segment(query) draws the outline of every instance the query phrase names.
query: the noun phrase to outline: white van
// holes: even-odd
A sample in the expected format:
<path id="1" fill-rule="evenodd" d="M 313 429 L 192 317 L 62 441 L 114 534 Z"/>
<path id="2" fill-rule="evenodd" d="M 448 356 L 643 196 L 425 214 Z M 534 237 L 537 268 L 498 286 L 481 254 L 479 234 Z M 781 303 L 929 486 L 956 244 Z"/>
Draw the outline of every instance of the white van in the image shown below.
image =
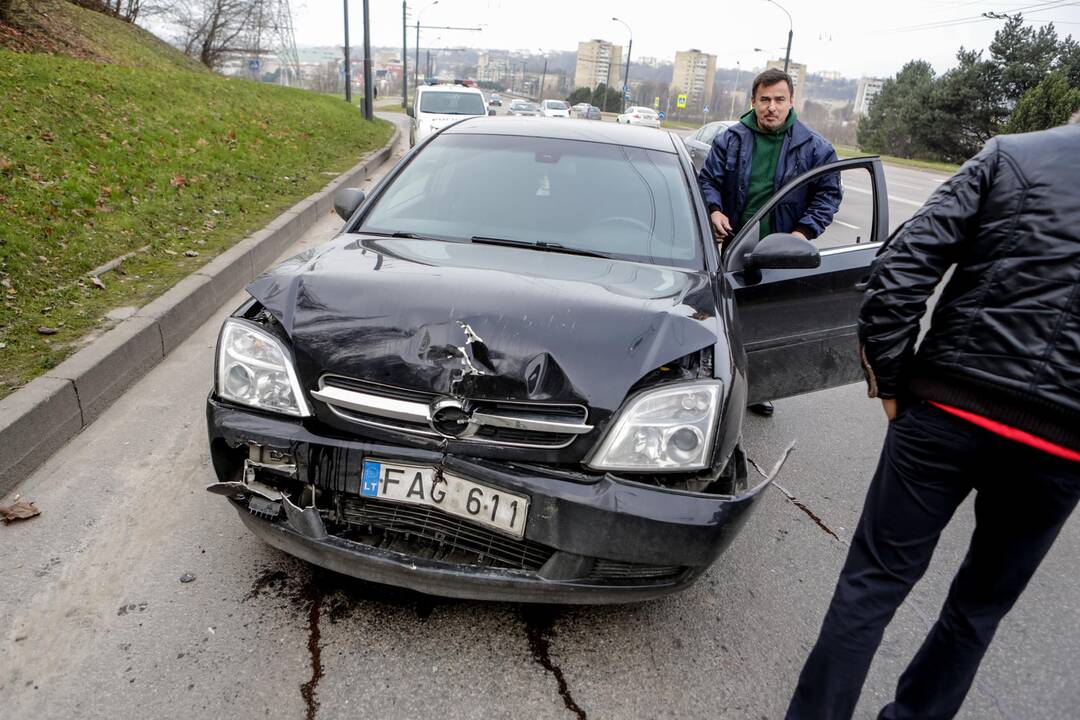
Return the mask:
<path id="1" fill-rule="evenodd" d="M 410 130 L 410 146 L 414 146 L 429 135 L 458 120 L 465 116 L 489 115 L 482 90 L 462 85 L 433 85 L 417 87 L 415 104 L 411 112 L 412 118 Z"/>

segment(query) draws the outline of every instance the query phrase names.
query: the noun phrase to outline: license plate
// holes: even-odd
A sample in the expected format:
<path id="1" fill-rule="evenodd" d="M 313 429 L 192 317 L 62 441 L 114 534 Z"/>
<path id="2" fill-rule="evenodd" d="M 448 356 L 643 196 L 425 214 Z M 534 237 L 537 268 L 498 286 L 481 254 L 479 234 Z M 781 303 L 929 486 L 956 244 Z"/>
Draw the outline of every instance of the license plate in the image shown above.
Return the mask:
<path id="1" fill-rule="evenodd" d="M 426 466 L 417 466 L 367 459 L 362 463 L 361 496 L 437 508 L 445 512 L 506 533 L 520 539 L 523 535 L 529 504 L 527 497 L 485 485 Z"/>

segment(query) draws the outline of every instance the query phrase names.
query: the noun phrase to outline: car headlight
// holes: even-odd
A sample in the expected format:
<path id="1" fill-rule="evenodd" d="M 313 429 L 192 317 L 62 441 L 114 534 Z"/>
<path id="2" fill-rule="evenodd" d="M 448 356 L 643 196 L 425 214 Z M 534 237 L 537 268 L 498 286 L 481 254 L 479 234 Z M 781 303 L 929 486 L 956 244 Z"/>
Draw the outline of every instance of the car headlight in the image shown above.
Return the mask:
<path id="1" fill-rule="evenodd" d="M 238 319 L 227 319 L 219 335 L 216 381 L 217 395 L 223 399 L 261 409 L 300 417 L 312 415 L 304 397 L 287 351 L 277 338 L 254 325 Z"/>
<path id="2" fill-rule="evenodd" d="M 601 470 L 646 471 L 675 471 L 703 469 L 708 466 L 714 438 L 722 386 L 717 381 L 696 381 L 663 386 L 641 393 L 629 401 L 588 463 L 591 468 Z"/>

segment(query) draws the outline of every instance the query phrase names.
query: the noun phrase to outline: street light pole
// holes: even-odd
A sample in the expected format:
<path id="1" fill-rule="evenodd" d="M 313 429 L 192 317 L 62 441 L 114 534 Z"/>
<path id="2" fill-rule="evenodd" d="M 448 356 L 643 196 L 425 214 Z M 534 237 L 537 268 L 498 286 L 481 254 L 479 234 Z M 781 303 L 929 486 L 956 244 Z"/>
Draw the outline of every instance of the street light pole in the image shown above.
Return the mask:
<path id="1" fill-rule="evenodd" d="M 729 119 L 734 119 L 734 114 L 735 94 L 737 91 L 739 76 L 741 68 L 740 62 L 737 60 L 737 71 L 736 76 L 733 87 L 731 99 L 731 107 L 729 111 Z"/>
<path id="2" fill-rule="evenodd" d="M 363 0 L 364 24 L 363 23 L 364 49 L 364 118 L 369 121 L 373 120 L 373 113 L 374 95 L 370 39 L 369 4 L 369 0 Z"/>
<path id="3" fill-rule="evenodd" d="M 544 64 L 538 91 L 537 96 L 538 101 L 542 101 L 544 92 L 544 85 L 546 78 L 546 73 L 547 69 L 548 61 L 547 57 L 545 56 Z"/>
<path id="4" fill-rule="evenodd" d="M 625 112 L 626 108 L 626 98 L 629 88 L 629 72 L 631 57 L 633 36 L 632 38 L 632 30 L 626 22 L 614 16 L 611 20 L 622 23 L 627 28 L 629 35 L 629 41 L 627 50 L 626 67 L 624 75 L 624 80 L 622 96 L 622 111 Z"/>
<path id="5" fill-rule="evenodd" d="M 787 73 L 789 69 L 790 55 L 793 33 L 793 22 L 790 13 L 782 6 L 774 0 L 764 0 L 779 8 L 786 14 L 789 20 L 789 29 L 786 54 L 784 64 L 784 72 Z"/>
<path id="6" fill-rule="evenodd" d="M 402 96 L 402 107 L 408 112 L 408 83 L 407 60 L 407 0 L 403 0 L 402 5 L 402 27 L 403 35 L 402 58 L 402 81 L 403 85 Z"/>
<path id="7" fill-rule="evenodd" d="M 418 74 L 419 66 L 419 50 L 420 28 L 420 19 L 423 12 L 438 4 L 439 0 L 435 0 L 417 13 L 415 45 L 414 74 L 414 93 L 419 86 Z"/>
<path id="8" fill-rule="evenodd" d="M 351 93 L 351 64 L 349 40 L 348 1 L 349 0 L 343 0 L 344 16 L 344 32 L 345 88 L 345 98 L 347 102 L 351 103 L 352 96 Z"/>

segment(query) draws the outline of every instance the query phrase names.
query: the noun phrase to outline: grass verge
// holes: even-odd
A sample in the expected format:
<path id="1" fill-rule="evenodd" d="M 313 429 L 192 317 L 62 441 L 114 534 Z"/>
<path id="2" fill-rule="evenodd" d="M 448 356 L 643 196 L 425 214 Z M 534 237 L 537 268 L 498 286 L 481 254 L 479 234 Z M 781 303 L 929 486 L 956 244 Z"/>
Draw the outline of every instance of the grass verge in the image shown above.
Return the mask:
<path id="1" fill-rule="evenodd" d="M 951 175 L 960 169 L 959 165 L 941 162 L 917 160 L 885 155 L 881 155 L 881 160 L 887 164 L 943 172 Z M 874 154 L 861 151 L 855 147 L 836 145 L 835 149 L 839 157 L 855 157 Z"/>
<path id="2" fill-rule="evenodd" d="M 186 60 L 153 56 L 176 51 L 139 48 L 140 40 L 101 40 L 97 29 L 94 38 L 102 47 L 130 47 L 132 61 L 150 57 L 138 68 L 42 54 L 0 52 L 0 210 L 0 397 L 54 366 L 112 323 L 107 314 L 115 308 L 144 305 L 218 254 L 389 141 L 393 126 L 383 121 L 366 123 L 355 109 L 338 100 L 304 91 L 229 79 L 185 67 Z M 87 272 L 131 251 L 137 253 L 95 284 Z M 142 33 L 137 29 L 100 16 L 109 32 Z"/>

